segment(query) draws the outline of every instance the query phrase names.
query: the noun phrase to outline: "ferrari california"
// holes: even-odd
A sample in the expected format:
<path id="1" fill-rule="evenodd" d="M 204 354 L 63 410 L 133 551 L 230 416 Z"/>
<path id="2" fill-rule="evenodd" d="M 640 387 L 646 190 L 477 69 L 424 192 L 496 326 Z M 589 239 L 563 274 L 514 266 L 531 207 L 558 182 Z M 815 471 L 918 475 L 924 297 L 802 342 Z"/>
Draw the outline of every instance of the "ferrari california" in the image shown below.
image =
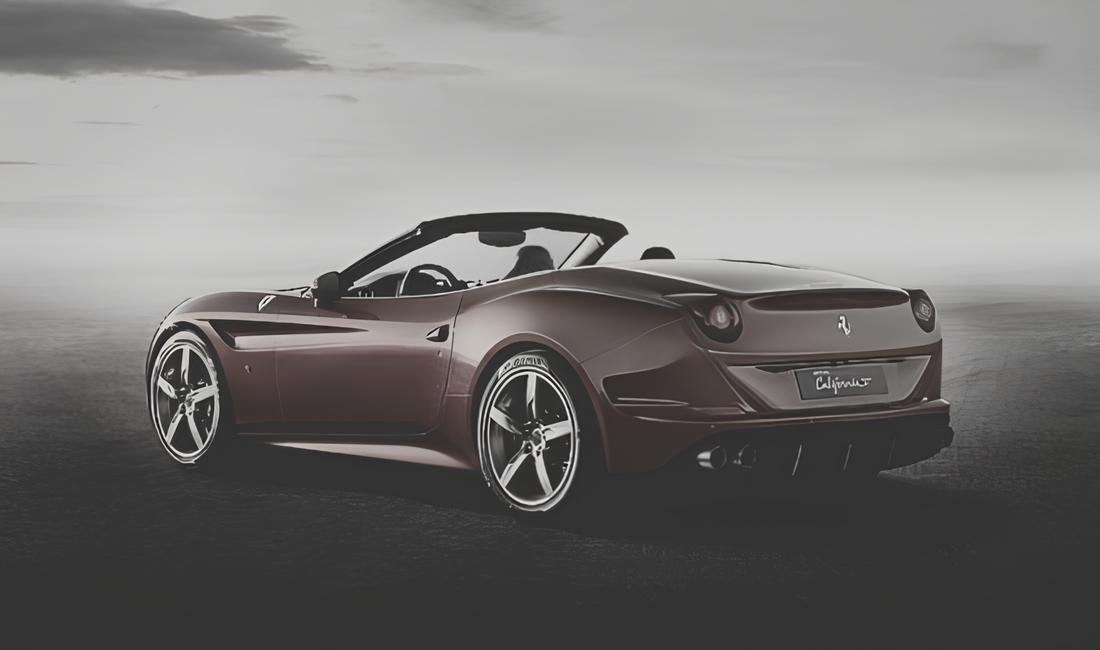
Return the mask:
<path id="1" fill-rule="evenodd" d="M 557 213 L 492 213 L 463 215 L 424 222 L 339 271 L 325 272 L 308 286 L 285 290 L 223 292 L 188 299 L 167 315 L 153 336 L 146 365 L 148 407 L 158 441 L 172 461 L 189 466 L 206 464 L 246 437 L 276 445 L 475 470 L 505 506 L 526 513 L 547 513 L 584 496 L 586 483 L 607 474 L 651 472 L 665 467 L 797 477 L 864 477 L 929 458 L 952 442 L 948 402 L 941 397 L 941 338 L 936 309 L 924 291 L 901 289 L 850 275 L 804 267 L 752 261 L 679 259 L 667 247 L 648 248 L 640 260 L 600 264 L 608 250 L 628 233 L 624 225 L 604 219 Z"/>

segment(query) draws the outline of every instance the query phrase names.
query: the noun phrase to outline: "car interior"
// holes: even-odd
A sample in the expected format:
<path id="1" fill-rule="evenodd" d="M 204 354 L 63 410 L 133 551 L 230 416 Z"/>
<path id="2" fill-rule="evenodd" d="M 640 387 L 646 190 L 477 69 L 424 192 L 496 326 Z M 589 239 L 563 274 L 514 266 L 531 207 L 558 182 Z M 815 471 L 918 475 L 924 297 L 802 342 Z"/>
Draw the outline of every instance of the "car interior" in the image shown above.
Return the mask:
<path id="1" fill-rule="evenodd" d="M 517 249 L 510 270 L 500 276 L 477 274 L 478 280 L 459 279 L 449 268 L 435 262 L 414 264 L 404 269 L 381 269 L 375 274 L 365 278 L 347 290 L 347 295 L 354 297 L 390 297 L 431 295 L 449 292 L 551 270 L 558 268 L 554 256 L 546 246 L 526 243 L 528 239 L 528 230 L 483 230 L 470 233 L 471 239 L 476 233 L 476 241 L 472 244 L 488 246 L 466 253 L 476 259 L 484 256 L 482 273 L 492 274 L 493 256 L 491 249 Z M 675 258 L 669 247 L 655 246 L 646 249 L 641 256 L 642 260 Z M 557 253 L 566 259 L 570 256 L 559 247 Z M 580 249 L 585 240 L 574 245 L 573 251 Z M 429 259 L 441 257 L 437 254 L 427 253 Z M 444 254 L 449 259 L 461 259 Z"/>
<path id="2" fill-rule="evenodd" d="M 660 246 L 655 246 L 646 249 L 642 254 L 640 260 L 660 259 L 675 259 L 675 256 L 672 251 L 668 248 Z"/>
<path id="3" fill-rule="evenodd" d="M 379 277 L 368 279 L 367 283 L 350 289 L 349 294 L 356 297 L 389 297 L 429 295 L 448 292 L 475 286 L 477 283 L 459 279 L 447 268 L 437 264 L 419 264 L 405 271 L 386 273 Z M 499 279 L 506 280 L 533 273 L 553 270 L 557 268 L 552 255 L 546 247 L 538 245 L 526 245 L 518 249 L 513 267 Z M 488 280 L 489 284 L 499 280 Z M 511 245 L 514 239 L 504 245 Z M 482 243 L 490 243 L 483 239 Z"/>
<path id="4" fill-rule="evenodd" d="M 519 249 L 514 267 L 502 279 L 508 279 L 535 272 L 553 270 L 555 266 L 551 255 L 545 247 L 536 245 L 529 245 Z"/>

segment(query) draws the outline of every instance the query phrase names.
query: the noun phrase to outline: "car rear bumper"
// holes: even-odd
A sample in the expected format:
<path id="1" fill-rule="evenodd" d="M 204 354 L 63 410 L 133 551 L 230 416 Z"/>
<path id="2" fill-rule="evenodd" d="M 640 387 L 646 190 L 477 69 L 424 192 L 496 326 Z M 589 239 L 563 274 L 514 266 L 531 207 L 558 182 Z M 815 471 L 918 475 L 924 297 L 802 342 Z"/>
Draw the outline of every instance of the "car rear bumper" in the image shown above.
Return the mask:
<path id="1" fill-rule="evenodd" d="M 878 348 L 860 351 L 774 354 L 766 355 L 715 351 L 696 346 L 683 323 L 675 322 L 654 330 L 621 347 L 583 362 L 584 372 L 590 380 L 606 454 L 607 470 L 613 473 L 649 472 L 662 468 L 709 441 L 734 434 L 755 440 L 786 439 L 815 442 L 821 437 L 838 436 L 842 443 L 847 431 L 860 431 L 853 453 L 884 446 L 882 466 L 925 453 L 928 457 L 950 442 L 948 419 L 951 405 L 940 397 L 941 342 L 937 339 L 921 346 Z M 890 393 L 815 400 L 801 397 L 796 374 L 801 370 L 822 367 L 854 367 L 866 363 L 885 369 Z M 907 432 L 899 438 L 904 447 L 889 453 L 895 430 Z M 912 435 L 909 430 L 929 432 Z"/>
<path id="2" fill-rule="evenodd" d="M 954 436 L 946 413 L 900 418 L 811 423 L 754 429 L 740 429 L 723 431 L 708 437 L 678 455 L 673 464 L 718 469 L 734 468 L 772 476 L 808 477 L 865 476 L 885 470 L 909 465 L 931 457 L 952 443 Z"/>
<path id="3" fill-rule="evenodd" d="M 743 463 L 761 471 L 812 474 L 818 472 L 818 464 L 829 467 L 836 462 L 840 471 L 872 470 L 877 471 L 911 464 L 930 457 L 952 443 L 954 435 L 950 425 L 950 404 L 944 399 L 925 400 L 913 406 L 809 415 L 753 416 L 721 421 L 678 421 L 625 415 L 620 408 L 603 416 L 609 425 L 605 439 L 609 472 L 619 473 L 652 471 L 679 462 L 694 462 L 699 452 L 718 445 L 723 447 L 732 464 L 738 453 L 745 450 L 742 461 L 750 460 L 754 451 L 757 462 Z"/>

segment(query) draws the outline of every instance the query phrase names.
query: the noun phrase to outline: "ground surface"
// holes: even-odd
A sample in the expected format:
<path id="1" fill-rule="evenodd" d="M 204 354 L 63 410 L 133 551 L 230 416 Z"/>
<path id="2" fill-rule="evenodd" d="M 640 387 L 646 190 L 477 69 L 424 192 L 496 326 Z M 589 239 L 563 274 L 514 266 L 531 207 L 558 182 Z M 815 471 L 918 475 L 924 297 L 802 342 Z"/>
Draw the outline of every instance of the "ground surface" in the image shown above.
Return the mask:
<path id="1" fill-rule="evenodd" d="M 806 636 L 819 642 L 924 646 L 1089 645 L 1094 638 L 1100 528 L 1100 295 L 1053 290 L 941 289 L 937 294 L 946 341 L 945 396 L 954 403 L 955 446 L 928 462 L 884 475 L 861 496 L 803 489 L 775 495 L 754 489 L 717 489 L 669 495 L 663 485 L 618 483 L 605 502 L 551 528 L 516 521 L 501 513 L 488 492 L 472 474 L 258 447 L 239 468 L 211 473 L 187 472 L 169 463 L 154 438 L 144 408 L 142 365 L 149 334 L 170 303 L 116 300 L 106 309 L 85 300 L 62 315 L 59 294 L 31 299 L 26 291 L 7 288 L 0 313 L 0 596 L 9 621 L 63 628 L 81 619 L 154 622 L 167 630 L 237 620 L 244 624 L 343 620 L 363 627 L 392 623 L 439 632 L 509 622 L 533 632 L 587 619 L 609 632 L 683 630 L 720 636 L 725 646 L 746 635 Z"/>

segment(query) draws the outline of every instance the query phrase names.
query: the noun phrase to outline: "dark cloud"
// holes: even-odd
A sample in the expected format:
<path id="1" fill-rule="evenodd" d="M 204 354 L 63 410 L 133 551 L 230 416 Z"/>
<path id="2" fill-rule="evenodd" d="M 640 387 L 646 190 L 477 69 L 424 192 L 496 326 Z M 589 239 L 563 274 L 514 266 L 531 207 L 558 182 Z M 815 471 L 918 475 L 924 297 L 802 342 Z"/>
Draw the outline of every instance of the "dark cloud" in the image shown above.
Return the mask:
<path id="1" fill-rule="evenodd" d="M 270 15 L 247 15 L 245 16 L 239 16 L 227 19 L 222 22 L 244 29 L 257 32 L 270 33 L 280 33 L 285 31 L 287 27 L 286 22 L 281 17 Z"/>
<path id="2" fill-rule="evenodd" d="M 338 94 L 327 94 L 320 96 L 324 99 L 347 104 L 352 104 L 359 103 L 360 100 L 356 97 L 348 94 L 336 93 Z"/>
<path id="3" fill-rule="evenodd" d="M 448 63 L 430 62 L 400 61 L 379 64 L 358 68 L 354 71 L 371 74 L 386 74 L 416 76 L 457 76 L 481 73 L 481 69 L 470 65 Z"/>
<path id="4" fill-rule="evenodd" d="M 132 122 L 111 121 L 89 120 L 85 120 L 83 121 L 78 121 L 77 124 L 97 126 L 111 126 L 134 127 L 141 126 L 141 124 Z"/>
<path id="5" fill-rule="evenodd" d="M 543 8 L 538 0 L 418 0 L 422 4 L 430 6 L 432 13 L 442 17 L 481 23 L 494 28 L 510 30 L 539 31 L 547 29 L 554 22 L 554 16 Z"/>
<path id="6" fill-rule="evenodd" d="M 40 163 L 25 161 L 0 161 L 0 166 L 34 166 Z"/>
<path id="7" fill-rule="evenodd" d="M 0 0 L 0 72 L 67 76 L 98 73 L 145 73 L 172 72 L 191 74 L 237 74 L 271 71 L 324 68 L 314 58 L 289 47 L 283 33 L 290 27 L 282 19 L 272 16 L 246 16 L 224 19 L 210 19 L 170 9 L 140 7 L 121 2 L 85 2 L 70 0 Z"/>

